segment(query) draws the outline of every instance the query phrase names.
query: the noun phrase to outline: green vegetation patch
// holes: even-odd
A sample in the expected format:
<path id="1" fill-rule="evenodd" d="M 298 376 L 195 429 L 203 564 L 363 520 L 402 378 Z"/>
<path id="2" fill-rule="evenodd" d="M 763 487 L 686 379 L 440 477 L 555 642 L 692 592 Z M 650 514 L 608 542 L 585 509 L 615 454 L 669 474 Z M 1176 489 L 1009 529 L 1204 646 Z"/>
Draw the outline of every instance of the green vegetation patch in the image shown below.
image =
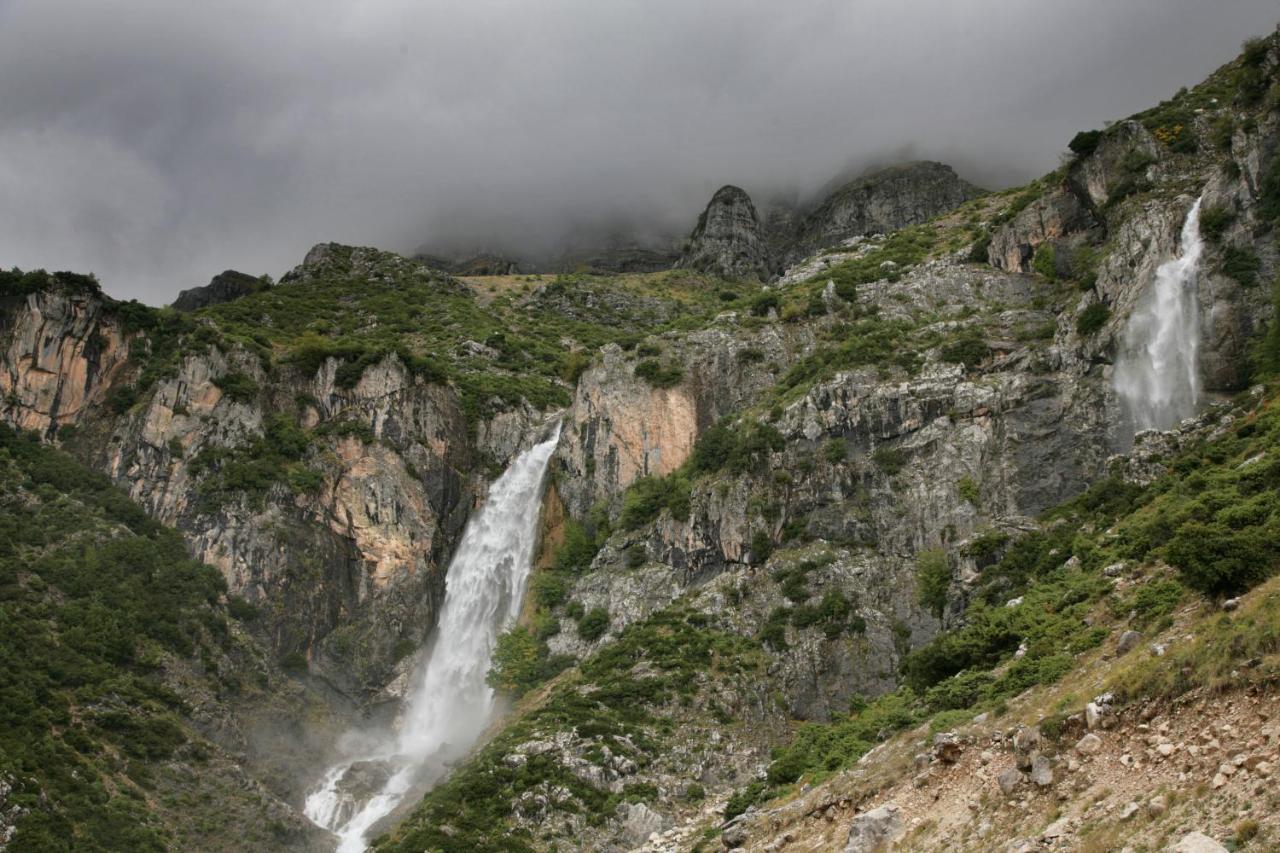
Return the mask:
<path id="1" fill-rule="evenodd" d="M 154 522 L 104 477 L 86 470 L 66 454 L 42 445 L 33 437 L 0 426 L 0 627 L 6 639 L 0 650 L 0 775 L 15 786 L 8 803 L 25 809 L 8 849 L 15 851 L 114 850 L 160 851 L 174 848 L 174 838 L 148 804 L 154 763 L 165 761 L 189 741 L 182 700 L 165 687 L 157 669 L 166 656 L 188 657 L 228 642 L 226 613 L 217 603 L 226 588 L 217 570 L 189 559 L 181 535 Z"/>

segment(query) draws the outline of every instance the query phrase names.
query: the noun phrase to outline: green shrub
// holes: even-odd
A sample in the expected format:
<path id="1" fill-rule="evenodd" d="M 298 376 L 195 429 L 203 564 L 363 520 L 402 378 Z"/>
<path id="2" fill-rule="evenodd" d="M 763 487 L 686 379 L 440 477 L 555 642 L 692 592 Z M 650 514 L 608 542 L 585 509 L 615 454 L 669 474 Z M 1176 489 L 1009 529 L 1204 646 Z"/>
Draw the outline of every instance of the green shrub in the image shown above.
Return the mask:
<path id="1" fill-rule="evenodd" d="M 886 475 L 893 476 L 900 472 L 906 463 L 906 457 L 902 450 L 886 445 L 881 445 L 872 453 L 872 460 Z"/>
<path id="2" fill-rule="evenodd" d="M 490 668 L 486 676 L 487 683 L 496 690 L 517 697 L 558 674 L 572 664 L 566 656 L 550 656 L 545 641 L 523 626 L 518 625 L 499 635 L 493 654 Z"/>
<path id="3" fill-rule="evenodd" d="M 1216 205 L 1201 208 L 1199 216 L 1199 226 L 1201 234 L 1207 239 L 1213 242 L 1220 242 L 1226 230 L 1236 218 L 1235 212 L 1226 206 Z"/>
<path id="4" fill-rule="evenodd" d="M 593 642 L 599 639 L 608 629 L 610 622 L 610 618 L 608 610 L 602 607 L 595 607 L 585 613 L 576 623 L 579 636 L 586 642 Z"/>
<path id="5" fill-rule="evenodd" d="M 633 372 L 636 377 L 645 381 L 652 386 L 658 388 L 670 388 L 680 384 L 684 375 L 684 370 L 680 365 L 672 363 L 663 363 L 656 359 L 645 359 L 636 364 Z"/>
<path id="6" fill-rule="evenodd" d="M 686 521 L 690 512 L 691 489 L 688 478 L 677 473 L 662 478 L 644 477 L 637 479 L 625 493 L 619 523 L 623 530 L 633 530 L 651 522 L 666 508 L 676 520 Z"/>
<path id="7" fill-rule="evenodd" d="M 750 304 L 750 310 L 753 315 L 763 317 L 768 315 L 772 311 L 777 311 L 780 306 L 780 299 L 778 294 L 772 291 L 768 291 L 759 294 L 753 298 Z"/>
<path id="8" fill-rule="evenodd" d="M 1101 330 L 1110 317 L 1110 310 L 1103 302 L 1093 302 L 1081 312 L 1077 319 L 1076 327 L 1079 334 L 1083 337 L 1089 337 Z"/>
<path id="9" fill-rule="evenodd" d="M 1272 157 L 1271 162 L 1260 183 L 1257 211 L 1260 218 L 1273 223 L 1280 222 L 1280 151 Z"/>
<path id="10" fill-rule="evenodd" d="M 1224 249 L 1222 272 L 1229 277 L 1237 281 L 1242 287 L 1251 288 L 1256 286 L 1261 263 L 1256 253 L 1250 248 L 1231 245 Z"/>
<path id="11" fill-rule="evenodd" d="M 1087 157 L 1095 151 L 1103 137 L 1103 131 L 1099 130 L 1079 131 L 1068 143 L 1069 150 L 1080 158 Z"/>
<path id="12" fill-rule="evenodd" d="M 1057 280 L 1056 252 L 1054 246 L 1050 243 L 1044 243 L 1036 250 L 1032 265 L 1035 272 L 1048 280 L 1053 281 Z"/>
<path id="13" fill-rule="evenodd" d="M 989 250 L 992 238 L 990 232 L 983 232 L 972 244 L 969 252 L 967 256 L 967 260 L 972 263 L 980 263 L 985 264 L 989 262 Z"/>
<path id="14" fill-rule="evenodd" d="M 980 490 L 978 484 L 971 477 L 965 476 L 960 479 L 956 484 L 957 494 L 964 500 L 975 507 L 980 506 Z"/>
<path id="15" fill-rule="evenodd" d="M 1166 560 L 1178 569 L 1186 583 L 1195 590 L 1211 596 L 1227 596 L 1243 592 L 1274 574 L 1280 554 L 1280 523 L 1273 522 L 1265 527 L 1250 527 L 1234 530 L 1222 524 L 1188 521 L 1180 526 L 1165 548 Z"/>
<path id="16" fill-rule="evenodd" d="M 916 557 L 917 567 L 917 602 L 931 612 L 940 620 L 947 604 L 951 575 L 951 571 L 946 553 L 940 549 L 932 549 L 919 552 Z"/>
<path id="17" fill-rule="evenodd" d="M 550 610 L 559 606 L 567 600 L 569 588 L 569 582 L 563 574 L 557 572 L 539 571 L 534 574 L 530 583 L 530 591 L 536 604 L 543 609 Z"/>
<path id="18" fill-rule="evenodd" d="M 976 329 L 966 329 L 961 334 L 941 348 L 939 355 L 943 362 L 963 365 L 968 370 L 974 369 L 990 356 L 990 349 L 980 331 Z"/>
<path id="19" fill-rule="evenodd" d="M 847 457 L 847 445 L 843 438 L 832 438 L 825 443 L 823 450 L 823 455 L 826 461 L 830 464 L 839 464 L 844 462 Z"/>
<path id="20" fill-rule="evenodd" d="M 114 385 L 108 391 L 105 398 L 105 402 L 108 408 L 117 415 L 126 413 L 138 400 L 139 396 L 136 387 L 132 385 Z"/>
<path id="21" fill-rule="evenodd" d="M 219 378 L 215 378 L 213 382 L 222 392 L 225 397 L 233 402 L 240 403 L 248 403 L 255 399 L 260 392 L 259 384 L 246 374 L 238 371 L 232 371 Z"/>
<path id="22" fill-rule="evenodd" d="M 752 564 L 760 564 L 766 562 L 772 554 L 773 548 L 772 538 L 766 531 L 757 529 L 751 536 L 749 546 Z"/>
<path id="23" fill-rule="evenodd" d="M 705 431 L 697 440 L 690 461 L 693 472 L 700 474 L 714 473 L 724 470 L 736 475 L 744 474 L 760 467 L 767 461 L 770 454 L 781 451 L 785 445 L 784 438 L 776 428 L 769 424 L 750 419 L 736 421 L 731 418 L 724 418 Z"/>

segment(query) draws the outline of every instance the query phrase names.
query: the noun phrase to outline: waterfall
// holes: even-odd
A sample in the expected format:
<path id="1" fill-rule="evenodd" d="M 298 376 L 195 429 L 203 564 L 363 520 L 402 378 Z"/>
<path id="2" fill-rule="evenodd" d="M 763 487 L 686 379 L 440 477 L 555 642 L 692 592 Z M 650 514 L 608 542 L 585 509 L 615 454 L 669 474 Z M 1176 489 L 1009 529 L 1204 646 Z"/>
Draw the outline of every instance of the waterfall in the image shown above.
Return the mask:
<path id="1" fill-rule="evenodd" d="M 365 834 L 373 825 L 393 811 L 413 789 L 419 790 L 441 777 L 448 763 L 464 756 L 487 727 L 493 710 L 493 692 L 485 680 L 498 634 L 517 618 L 531 568 L 544 474 L 560 433 L 558 426 L 551 437 L 522 454 L 491 487 L 487 501 L 468 523 L 446 576 L 446 592 L 431 650 L 411 692 L 397 732 L 353 734 L 347 757 L 329 769 L 305 802 L 305 813 L 312 821 L 336 833 L 339 853 L 358 853 L 365 849 Z"/>
<path id="2" fill-rule="evenodd" d="M 1114 374 L 1114 386 L 1135 431 L 1150 429 L 1168 429 L 1196 412 L 1200 396 L 1198 358 L 1200 323 L 1197 295 L 1197 274 L 1204 243 L 1199 228 L 1199 214 L 1201 202 L 1198 198 L 1187 215 L 1181 231 L 1180 253 L 1157 268 L 1154 286 L 1128 320 Z"/>

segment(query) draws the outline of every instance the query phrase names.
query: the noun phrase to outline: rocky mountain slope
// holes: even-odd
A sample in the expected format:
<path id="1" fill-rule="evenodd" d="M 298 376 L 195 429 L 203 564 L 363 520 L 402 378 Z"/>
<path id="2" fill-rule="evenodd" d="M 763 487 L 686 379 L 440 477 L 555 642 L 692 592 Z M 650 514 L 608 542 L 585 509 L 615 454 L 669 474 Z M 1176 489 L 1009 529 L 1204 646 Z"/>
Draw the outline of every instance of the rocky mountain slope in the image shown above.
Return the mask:
<path id="1" fill-rule="evenodd" d="M 761 216 L 741 189 L 721 189 L 699 224 L 677 270 L 609 275 L 453 275 L 387 252 L 322 243 L 276 285 L 186 313 L 112 301 L 82 275 L 9 272 L 0 277 L 0 419 L 107 477 L 196 562 L 156 558 L 210 583 L 186 606 L 229 628 L 178 626 L 201 644 L 164 647 L 168 667 L 190 671 L 163 708 L 124 693 L 119 725 L 212 744 L 221 767 L 248 779 L 234 809 L 274 808 L 272 848 L 307 849 L 317 842 L 294 811 L 348 722 L 394 718 L 443 596 L 444 569 L 487 483 L 556 416 L 564 421 L 543 505 L 543 542 L 523 621 L 500 640 L 492 678 L 517 704 L 484 745 L 377 843 L 384 850 L 861 849 L 878 834 L 919 850 L 959 838 L 976 850 L 1016 843 L 1101 844 L 1115 831 L 1151 848 L 1184 827 L 1263 846 L 1280 834 L 1265 818 L 1227 817 L 1273 759 L 1274 737 L 1256 711 L 1272 698 L 1275 416 L 1271 380 L 1280 364 L 1272 297 L 1280 200 L 1279 47 L 1276 36 L 1255 43 L 1203 84 L 1125 122 L 1075 137 L 1065 166 L 1024 188 L 979 196 L 945 167 L 920 163 L 854 182 L 805 218 Z M 1199 282 L 1203 379 L 1215 405 L 1200 421 L 1134 442 L 1110 379 L 1125 328 L 1198 196 L 1208 246 Z M 260 839 L 189 835 L 187 816 L 158 802 L 176 783 L 131 787 L 106 734 L 91 769 L 134 822 L 149 814 L 153 848 L 262 849 Z M 6 746 L 4 816 L 14 849 L 33 849 L 68 795 Z M 1219 763 L 1203 797 L 1138 787 L 1111 763 L 1116 752 L 1182 786 Z M 74 501 L 15 476 L 4 494 L 23 507 Z M 35 720 L 63 743 L 48 772 L 73 767 L 74 727 Z M 9 586 L 38 599 L 63 581 L 23 568 Z M 126 634 L 117 645 L 135 655 L 167 640 Z M 1221 712 L 1211 751 L 1197 709 Z M 10 669 L 25 680 L 53 664 L 17 660 Z M 1248 592 L 1224 618 L 1215 600 Z M 86 834 L 100 819 L 62 813 Z M 181 750 L 165 774 L 195 766 Z M 173 751 L 133 759 L 158 767 Z M 29 453 L 56 451 L 14 436 Z M 207 802 L 223 801 L 212 773 Z"/>

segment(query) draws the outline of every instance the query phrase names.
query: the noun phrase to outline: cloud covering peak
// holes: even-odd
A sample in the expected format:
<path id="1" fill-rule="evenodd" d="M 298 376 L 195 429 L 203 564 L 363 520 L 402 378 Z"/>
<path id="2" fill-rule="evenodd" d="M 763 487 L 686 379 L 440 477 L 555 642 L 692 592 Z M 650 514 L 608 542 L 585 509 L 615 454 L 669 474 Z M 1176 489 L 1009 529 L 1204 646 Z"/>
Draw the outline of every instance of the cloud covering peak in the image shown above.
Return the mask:
<path id="1" fill-rule="evenodd" d="M 410 251 L 424 242 L 443 250 L 547 251 L 582 231 L 685 233 L 714 188 L 734 182 L 758 196 L 811 193 L 839 172 L 912 156 L 949 161 L 968 179 L 990 185 L 1017 182 L 1050 170 L 1071 134 L 1146 107 L 1231 59 L 1242 39 L 1275 26 L 1274 0 L 1081 0 L 1069 4 L 1021 0 L 888 0 L 761 2 L 754 0 L 541 0 L 370 0 L 360 3 L 223 0 L 178 6 L 168 0 L 0 0 L 0 265 L 95 271 L 110 294 L 161 304 L 227 267 L 277 275 L 297 262 L 310 245 L 327 239 Z"/>

